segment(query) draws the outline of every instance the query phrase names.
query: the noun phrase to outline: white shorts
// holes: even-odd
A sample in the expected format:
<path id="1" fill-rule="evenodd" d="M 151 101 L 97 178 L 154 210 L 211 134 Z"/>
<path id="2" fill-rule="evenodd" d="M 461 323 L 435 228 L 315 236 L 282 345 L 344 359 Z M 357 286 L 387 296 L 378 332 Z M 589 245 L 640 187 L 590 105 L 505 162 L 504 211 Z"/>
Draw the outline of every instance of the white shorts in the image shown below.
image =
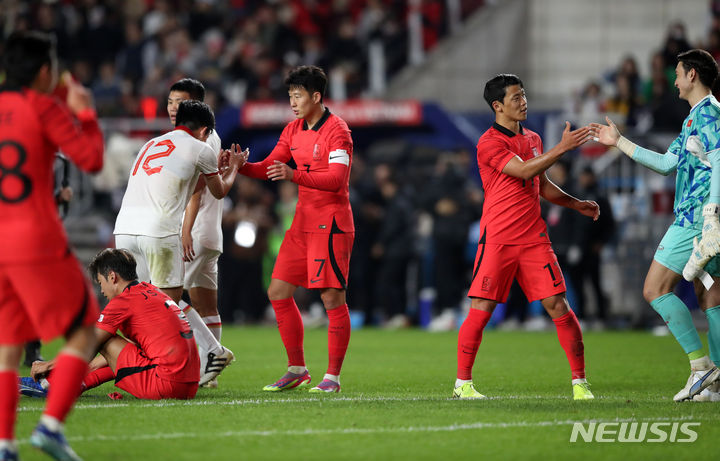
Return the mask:
<path id="1" fill-rule="evenodd" d="M 140 235 L 116 234 L 115 239 L 116 247 L 128 250 L 135 257 L 137 264 L 137 272 L 139 280 L 151 283 L 159 288 L 174 288 L 183 286 L 184 272 L 184 264 L 182 258 L 182 245 L 179 235 L 175 235 L 159 238 Z"/>
<path id="2" fill-rule="evenodd" d="M 218 270 L 218 259 L 222 252 L 202 246 L 196 239 L 193 243 L 193 247 L 195 254 L 193 261 L 185 262 L 185 267 L 184 288 L 187 289 L 199 287 L 205 288 L 213 290 L 217 290 Z"/>

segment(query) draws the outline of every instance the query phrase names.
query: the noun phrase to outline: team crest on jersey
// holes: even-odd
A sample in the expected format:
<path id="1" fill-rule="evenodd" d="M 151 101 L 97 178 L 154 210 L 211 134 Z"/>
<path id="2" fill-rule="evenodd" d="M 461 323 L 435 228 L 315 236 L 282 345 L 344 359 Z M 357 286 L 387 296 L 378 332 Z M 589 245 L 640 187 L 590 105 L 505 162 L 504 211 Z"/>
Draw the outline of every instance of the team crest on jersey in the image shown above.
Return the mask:
<path id="1" fill-rule="evenodd" d="M 537 157 L 539 155 L 538 151 L 536 147 L 532 147 L 533 157 Z"/>
<path id="2" fill-rule="evenodd" d="M 318 144 L 314 144 L 313 153 L 313 160 L 319 160 L 320 158 L 320 145 Z"/>
<path id="3" fill-rule="evenodd" d="M 486 277 L 488 276 L 484 277 L 483 278 L 481 289 L 483 291 L 489 291 L 491 286 L 491 281 L 492 281 L 491 277 Z"/>

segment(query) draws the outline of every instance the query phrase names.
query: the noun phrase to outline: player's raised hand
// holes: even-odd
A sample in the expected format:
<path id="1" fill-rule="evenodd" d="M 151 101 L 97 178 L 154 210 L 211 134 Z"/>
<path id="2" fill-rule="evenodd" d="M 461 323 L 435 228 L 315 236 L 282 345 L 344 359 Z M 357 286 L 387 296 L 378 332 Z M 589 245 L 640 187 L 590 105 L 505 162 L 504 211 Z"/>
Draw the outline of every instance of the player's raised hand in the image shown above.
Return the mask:
<path id="1" fill-rule="evenodd" d="M 568 151 L 576 148 L 588 141 L 591 137 L 591 130 L 589 126 L 585 126 L 572 131 L 571 128 L 570 122 L 566 121 L 565 129 L 564 129 L 560 143 L 564 150 Z"/>
<path id="2" fill-rule="evenodd" d="M 284 180 L 292 180 L 294 175 L 294 170 L 284 163 L 276 160 L 273 165 L 270 165 L 267 170 L 268 179 L 273 181 Z"/>
<path id="3" fill-rule="evenodd" d="M 607 125 L 603 125 L 598 123 L 591 123 L 590 126 L 593 131 L 594 138 L 593 140 L 607 146 L 616 146 L 621 135 L 616 125 L 610 118 L 606 116 Z"/>
<path id="4" fill-rule="evenodd" d="M 596 222 L 600 215 L 600 208 L 597 202 L 588 200 L 583 200 L 579 202 L 576 208 L 577 211 L 586 216 L 591 217 Z"/>
<path id="5" fill-rule="evenodd" d="M 70 110 L 75 114 L 77 114 L 85 110 L 94 108 L 92 97 L 92 93 L 85 87 L 81 84 L 75 81 L 69 73 L 64 73 L 62 77 L 63 79 L 63 83 L 67 88 L 67 96 L 66 103 Z"/>
<path id="6" fill-rule="evenodd" d="M 220 165 L 226 162 L 229 169 L 230 168 L 239 169 L 243 167 L 247 160 L 248 155 L 248 151 L 242 151 L 241 146 L 238 144 L 233 143 L 231 146 L 231 149 L 224 151 L 221 155 L 221 157 L 226 156 L 226 159 L 218 159 Z"/>

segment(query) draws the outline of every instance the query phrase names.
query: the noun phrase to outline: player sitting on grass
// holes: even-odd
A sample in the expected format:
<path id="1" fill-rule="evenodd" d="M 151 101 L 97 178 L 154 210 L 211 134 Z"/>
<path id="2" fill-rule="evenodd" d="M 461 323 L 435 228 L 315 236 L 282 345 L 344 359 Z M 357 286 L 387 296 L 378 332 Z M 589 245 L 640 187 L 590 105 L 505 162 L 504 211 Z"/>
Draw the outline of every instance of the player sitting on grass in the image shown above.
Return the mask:
<path id="1" fill-rule="evenodd" d="M 90 276 L 99 283 L 102 292 L 109 301 L 96 323 L 95 331 L 100 354 L 90 364 L 90 371 L 82 381 L 82 390 L 87 390 L 114 379 L 116 386 L 141 399 L 192 399 L 197 392 L 200 367 L 198 354 L 192 332 L 182 312 L 172 299 L 151 284 L 138 281 L 135 258 L 127 251 L 120 249 L 106 249 L 99 252 L 89 266 Z M 53 368 L 55 360 L 47 362 L 35 362 L 31 369 L 32 378 L 21 378 L 21 394 L 41 397 L 47 389 L 40 384 Z M 118 329 L 124 337 L 117 335 Z"/>

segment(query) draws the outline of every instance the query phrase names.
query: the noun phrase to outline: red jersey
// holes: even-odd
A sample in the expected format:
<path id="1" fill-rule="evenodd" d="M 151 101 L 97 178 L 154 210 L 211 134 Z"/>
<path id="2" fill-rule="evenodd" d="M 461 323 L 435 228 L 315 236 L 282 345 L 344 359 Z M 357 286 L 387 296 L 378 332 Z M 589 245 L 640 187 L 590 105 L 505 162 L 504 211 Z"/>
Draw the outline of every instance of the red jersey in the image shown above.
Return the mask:
<path id="1" fill-rule="evenodd" d="M 525 244 L 543 242 L 549 242 L 546 225 L 540 214 L 539 190 L 540 184 L 539 176 L 524 180 L 501 172 L 514 155 L 525 161 L 542 154 L 544 149 L 539 135 L 521 126 L 518 135 L 496 123 L 481 136 L 477 145 L 477 159 L 485 196 L 480 226 L 480 233 L 485 239 L 485 243 L 502 244 Z"/>
<path id="2" fill-rule="evenodd" d="M 196 344 L 188 323 L 179 307 L 166 295 L 153 285 L 143 282 L 132 282 L 122 293 L 111 300 L 102 312 L 95 326 L 114 335 L 119 329 L 125 337 L 138 345 L 143 352 L 157 367 L 158 376 L 169 381 L 184 382 L 197 382 L 200 375 L 200 364 Z"/>
<path id="3" fill-rule="evenodd" d="M 94 111 L 88 110 L 73 117 L 66 106 L 54 97 L 26 89 L 20 91 L 0 91 L 0 223 L 0 263 L 30 262 L 45 259 L 59 258 L 68 251 L 67 237 L 59 217 L 54 196 L 54 180 L 53 165 L 56 151 L 61 150 L 83 171 L 98 172 L 103 166 L 103 138 Z"/>
<path id="4" fill-rule="evenodd" d="M 299 185 L 298 200 L 291 229 L 302 232 L 323 233 L 330 233 L 334 220 L 338 228 L 344 232 L 354 232 L 354 224 L 349 199 L 349 178 L 352 160 L 353 145 L 348 126 L 342 119 L 325 109 L 325 113 L 312 129 L 308 129 L 307 122 L 300 118 L 289 123 L 284 129 L 276 146 L 267 158 L 261 162 L 247 164 L 239 171 L 244 175 L 267 180 L 267 168 L 276 160 L 286 163 L 292 158 L 298 167 L 294 172 L 293 181 Z"/>

